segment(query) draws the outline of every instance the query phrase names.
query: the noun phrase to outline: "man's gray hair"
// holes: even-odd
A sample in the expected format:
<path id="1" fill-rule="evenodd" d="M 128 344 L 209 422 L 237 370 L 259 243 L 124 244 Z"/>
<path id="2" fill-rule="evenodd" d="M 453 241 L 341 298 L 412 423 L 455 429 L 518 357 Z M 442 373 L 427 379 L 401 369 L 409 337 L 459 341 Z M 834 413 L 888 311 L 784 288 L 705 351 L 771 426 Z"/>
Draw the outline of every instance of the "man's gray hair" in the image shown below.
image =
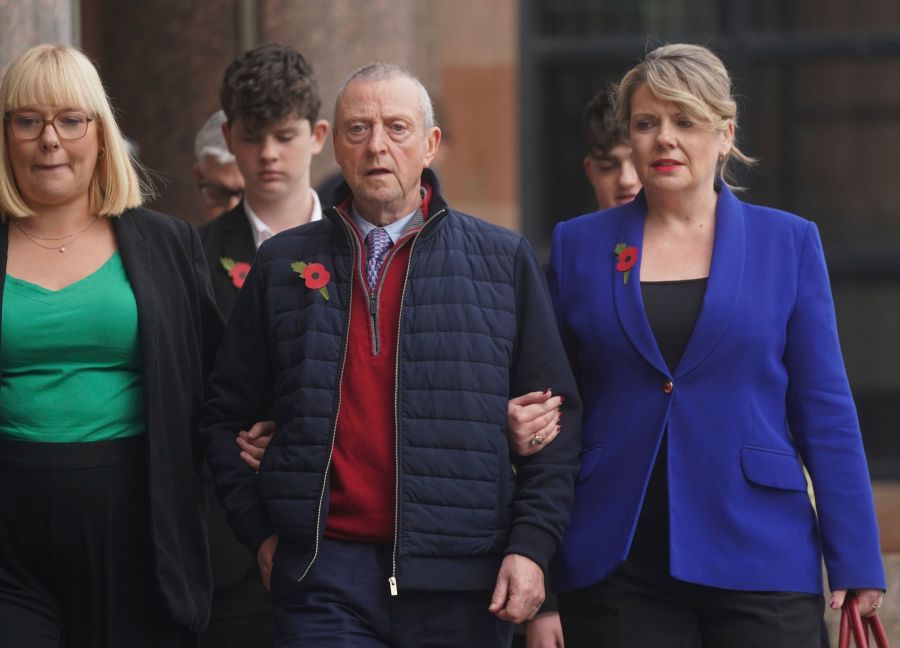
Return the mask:
<path id="1" fill-rule="evenodd" d="M 195 136 L 194 151 L 196 162 L 202 166 L 204 157 L 214 157 L 218 163 L 225 165 L 234 162 L 235 158 L 228 149 L 222 130 L 222 126 L 227 120 L 224 112 L 220 110 L 210 116 Z"/>
<path id="2" fill-rule="evenodd" d="M 438 125 L 435 118 L 433 104 L 428 92 L 420 80 L 410 73 L 396 65 L 379 62 L 364 65 L 353 72 L 341 83 L 335 103 L 334 114 L 334 124 L 337 129 L 337 109 L 348 86 L 355 82 L 371 82 L 403 78 L 408 79 L 415 85 L 419 98 L 419 102 L 423 114 L 425 128 L 429 129 Z"/>

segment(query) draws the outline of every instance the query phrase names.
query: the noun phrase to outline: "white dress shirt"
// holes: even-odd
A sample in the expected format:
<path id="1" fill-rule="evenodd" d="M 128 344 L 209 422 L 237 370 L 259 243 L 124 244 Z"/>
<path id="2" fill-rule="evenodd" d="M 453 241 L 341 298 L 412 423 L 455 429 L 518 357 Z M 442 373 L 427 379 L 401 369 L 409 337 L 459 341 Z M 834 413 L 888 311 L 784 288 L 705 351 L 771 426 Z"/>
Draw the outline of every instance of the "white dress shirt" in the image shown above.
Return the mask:
<path id="1" fill-rule="evenodd" d="M 259 217 L 253 210 L 245 198 L 244 207 L 253 235 L 256 248 L 259 249 L 262 243 L 270 238 L 275 234 L 271 228 L 264 222 Z M 322 217 L 322 210 L 318 195 L 313 189 L 310 189 L 313 200 L 312 214 L 308 222 L 319 221 Z"/>

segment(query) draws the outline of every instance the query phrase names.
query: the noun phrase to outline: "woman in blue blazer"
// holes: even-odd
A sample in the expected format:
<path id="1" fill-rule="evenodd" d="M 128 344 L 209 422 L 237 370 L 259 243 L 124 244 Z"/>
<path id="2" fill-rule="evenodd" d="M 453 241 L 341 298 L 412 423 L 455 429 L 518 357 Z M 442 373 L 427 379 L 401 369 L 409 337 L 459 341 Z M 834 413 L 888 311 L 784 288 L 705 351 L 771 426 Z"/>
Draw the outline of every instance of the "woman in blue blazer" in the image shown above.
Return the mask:
<path id="1" fill-rule="evenodd" d="M 554 231 L 549 277 L 559 323 L 584 401 L 583 454 L 572 521 L 556 561 L 555 577 L 567 646 L 758 646 L 795 648 L 820 645 L 822 627 L 821 560 L 824 556 L 833 595 L 831 606 L 839 608 L 847 589 L 855 589 L 864 615 L 880 606 L 885 583 L 868 473 L 855 409 L 842 360 L 825 262 L 817 227 L 801 217 L 739 201 L 723 179 L 729 161 L 750 162 L 735 146 L 736 111 L 728 73 L 713 52 L 693 45 L 667 45 L 648 54 L 620 83 L 617 113 L 629 132 L 635 166 L 645 190 L 631 204 L 561 222 Z M 803 466 L 807 467 L 815 489 L 816 510 L 809 500 Z"/>

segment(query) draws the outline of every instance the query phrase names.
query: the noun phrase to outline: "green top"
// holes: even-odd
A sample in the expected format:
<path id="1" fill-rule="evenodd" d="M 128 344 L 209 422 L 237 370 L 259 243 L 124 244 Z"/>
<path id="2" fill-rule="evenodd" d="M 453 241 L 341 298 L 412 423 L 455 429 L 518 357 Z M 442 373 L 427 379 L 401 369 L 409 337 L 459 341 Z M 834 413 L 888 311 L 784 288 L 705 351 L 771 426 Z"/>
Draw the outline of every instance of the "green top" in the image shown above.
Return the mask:
<path id="1" fill-rule="evenodd" d="M 0 327 L 0 436 L 19 440 L 47 442 L 89 442 L 134 436 L 144 431 L 141 364 L 138 333 L 137 305 L 118 251 L 94 273 L 62 289 L 55 291 L 6 275 Z"/>

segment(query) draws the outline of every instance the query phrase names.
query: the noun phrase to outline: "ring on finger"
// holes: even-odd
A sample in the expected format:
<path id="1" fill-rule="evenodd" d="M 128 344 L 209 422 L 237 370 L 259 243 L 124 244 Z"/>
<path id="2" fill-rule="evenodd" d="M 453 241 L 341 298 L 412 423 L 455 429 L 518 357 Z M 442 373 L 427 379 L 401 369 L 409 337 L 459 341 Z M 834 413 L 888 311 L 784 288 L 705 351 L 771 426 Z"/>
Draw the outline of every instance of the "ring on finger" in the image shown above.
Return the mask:
<path id="1" fill-rule="evenodd" d="M 530 444 L 532 445 L 530 446 L 536 447 L 542 445 L 544 441 L 544 437 L 540 434 L 536 434 L 531 440 Z"/>

